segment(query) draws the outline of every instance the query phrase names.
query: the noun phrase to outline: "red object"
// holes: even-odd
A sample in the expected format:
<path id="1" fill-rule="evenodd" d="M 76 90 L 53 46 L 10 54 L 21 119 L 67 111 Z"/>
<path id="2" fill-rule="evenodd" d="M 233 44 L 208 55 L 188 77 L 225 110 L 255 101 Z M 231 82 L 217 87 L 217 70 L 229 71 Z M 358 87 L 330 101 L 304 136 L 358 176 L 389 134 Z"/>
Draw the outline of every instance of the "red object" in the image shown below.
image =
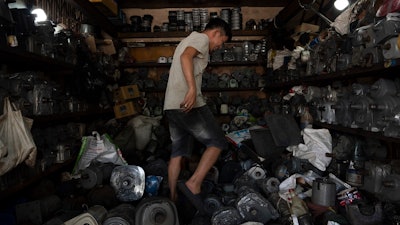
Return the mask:
<path id="1" fill-rule="evenodd" d="M 376 15 L 378 17 L 383 17 L 387 15 L 389 13 L 396 12 L 400 11 L 400 0 L 385 0 L 382 4 L 378 9 Z"/>

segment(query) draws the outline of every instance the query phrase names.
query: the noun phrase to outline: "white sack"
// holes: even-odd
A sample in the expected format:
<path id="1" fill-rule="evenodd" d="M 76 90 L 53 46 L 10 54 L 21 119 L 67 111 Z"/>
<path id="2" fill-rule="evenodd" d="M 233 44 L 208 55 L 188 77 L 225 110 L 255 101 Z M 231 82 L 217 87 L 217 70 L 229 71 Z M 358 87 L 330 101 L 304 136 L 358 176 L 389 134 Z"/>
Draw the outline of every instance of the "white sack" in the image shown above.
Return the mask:
<path id="1" fill-rule="evenodd" d="M 328 129 L 321 129 L 305 128 L 303 131 L 303 136 L 304 144 L 300 144 L 297 146 L 292 146 L 288 147 L 288 150 L 293 152 L 293 156 L 297 157 L 301 159 L 306 159 L 314 166 L 321 171 L 325 171 L 327 166 L 329 165 L 332 159 L 331 157 L 327 157 L 325 153 L 332 153 L 332 138 Z"/>

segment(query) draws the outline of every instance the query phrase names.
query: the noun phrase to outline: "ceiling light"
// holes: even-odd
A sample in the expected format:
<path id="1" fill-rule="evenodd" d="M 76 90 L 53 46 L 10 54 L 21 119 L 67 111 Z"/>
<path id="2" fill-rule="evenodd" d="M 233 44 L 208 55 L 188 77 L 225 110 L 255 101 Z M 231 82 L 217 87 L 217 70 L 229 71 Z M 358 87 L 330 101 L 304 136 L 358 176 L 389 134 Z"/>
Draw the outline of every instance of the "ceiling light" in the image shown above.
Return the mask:
<path id="1" fill-rule="evenodd" d="M 349 5 L 349 1 L 347 0 L 336 0 L 334 3 L 335 8 L 339 10 L 343 10 Z"/>
<path id="2" fill-rule="evenodd" d="M 36 15 L 35 19 L 35 23 L 42 22 L 47 20 L 47 16 L 43 9 L 39 8 L 37 8 L 33 10 L 32 9 L 31 14 L 35 14 Z"/>

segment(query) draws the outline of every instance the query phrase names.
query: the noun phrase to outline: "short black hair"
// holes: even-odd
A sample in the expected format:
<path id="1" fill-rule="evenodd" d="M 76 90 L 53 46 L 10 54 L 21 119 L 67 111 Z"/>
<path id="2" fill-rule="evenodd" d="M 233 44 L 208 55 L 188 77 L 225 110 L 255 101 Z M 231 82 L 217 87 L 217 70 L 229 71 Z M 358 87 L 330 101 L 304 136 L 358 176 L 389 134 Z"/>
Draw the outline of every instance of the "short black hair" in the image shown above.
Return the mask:
<path id="1" fill-rule="evenodd" d="M 228 41 L 230 41 L 232 37 L 232 33 L 230 25 L 224 20 L 220 18 L 216 17 L 218 18 L 213 18 L 209 20 L 209 21 L 205 27 L 205 30 L 209 30 L 217 28 L 218 29 L 222 29 L 225 34 L 228 38 Z"/>

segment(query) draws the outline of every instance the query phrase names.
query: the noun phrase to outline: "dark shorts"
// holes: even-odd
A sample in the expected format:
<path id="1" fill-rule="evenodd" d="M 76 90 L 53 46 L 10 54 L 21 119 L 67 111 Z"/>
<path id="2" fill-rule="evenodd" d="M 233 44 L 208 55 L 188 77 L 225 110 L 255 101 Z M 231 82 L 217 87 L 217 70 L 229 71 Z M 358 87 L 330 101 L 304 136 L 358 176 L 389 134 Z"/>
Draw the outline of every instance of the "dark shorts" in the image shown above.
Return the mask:
<path id="1" fill-rule="evenodd" d="M 218 124 L 213 115 L 207 106 L 196 108 L 194 108 L 187 113 L 183 112 L 180 110 L 166 110 L 165 113 L 168 119 L 172 145 L 171 157 L 184 156 L 188 157 L 192 155 L 193 142 L 193 138 L 208 147 L 216 147 L 222 150 L 227 147 L 227 142 L 221 128 Z"/>

